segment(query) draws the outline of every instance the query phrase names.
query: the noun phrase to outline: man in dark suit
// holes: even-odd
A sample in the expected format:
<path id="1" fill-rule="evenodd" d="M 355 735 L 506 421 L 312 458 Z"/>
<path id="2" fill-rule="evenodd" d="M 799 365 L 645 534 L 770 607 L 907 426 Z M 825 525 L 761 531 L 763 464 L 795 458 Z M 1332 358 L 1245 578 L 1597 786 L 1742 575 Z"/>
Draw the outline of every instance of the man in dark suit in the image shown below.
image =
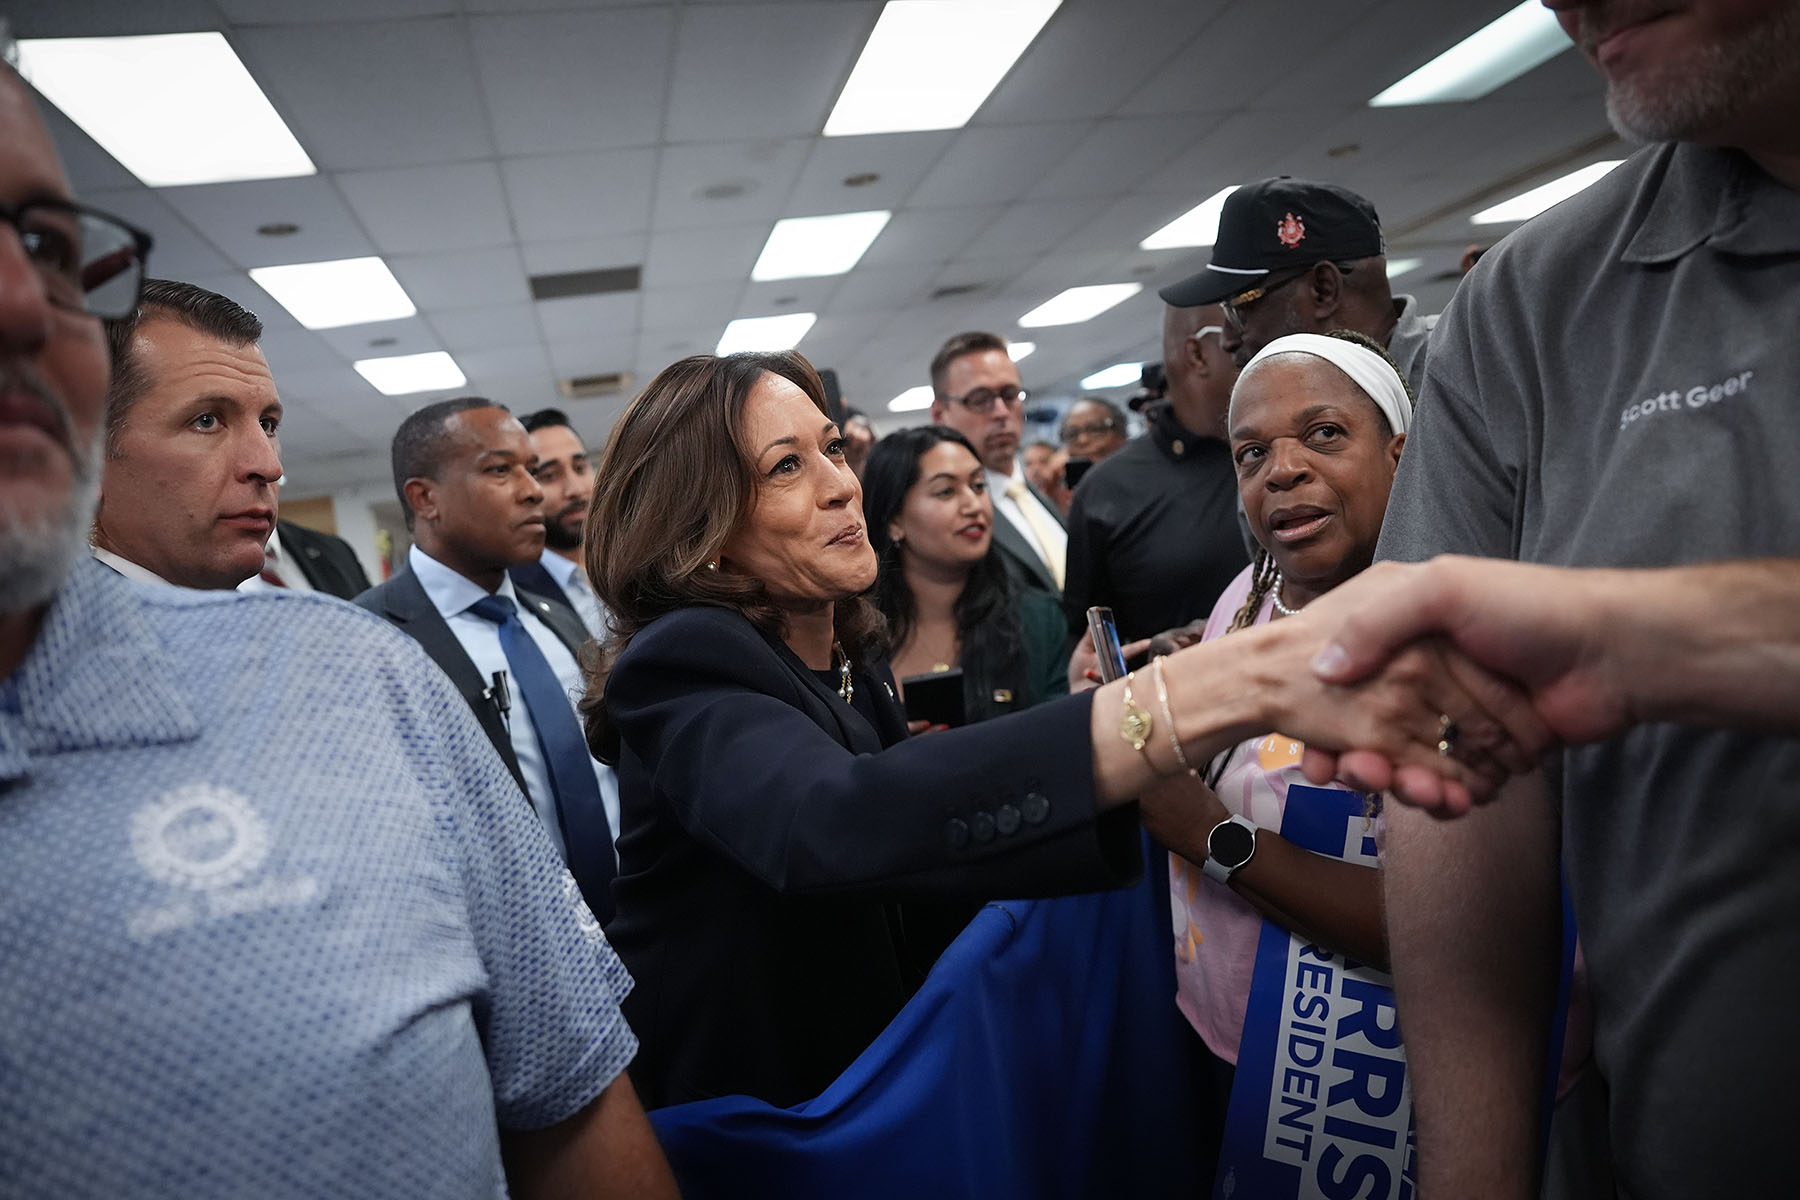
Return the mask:
<path id="1" fill-rule="evenodd" d="M 293 586 L 285 574 L 290 567 L 294 568 L 312 589 L 345 599 L 353 599 L 371 587 L 367 575 L 348 542 L 338 537 L 285 520 L 278 520 L 268 548 L 270 554 L 266 569 L 274 570 L 287 586 Z"/>
<path id="2" fill-rule="evenodd" d="M 604 613 L 587 580 L 583 564 L 585 520 L 592 497 L 594 478 L 586 447 L 562 410 L 547 408 L 522 417 L 536 460 L 533 472 L 544 495 L 545 545 L 537 561 L 512 567 L 509 572 L 516 586 L 563 603 L 574 612 L 593 638 L 605 634 Z"/>
<path id="3" fill-rule="evenodd" d="M 961 431 L 976 449 L 984 467 L 994 508 L 993 540 L 1015 581 L 1060 596 L 1064 581 L 1067 539 L 1061 511 L 1026 480 L 1019 458 L 1026 394 L 1004 338 L 988 332 L 965 332 L 950 338 L 933 358 L 929 371 L 933 390 L 932 421 Z"/>
<path id="4" fill-rule="evenodd" d="M 534 458 L 524 427 L 503 407 L 477 396 L 428 404 L 401 423 L 391 450 L 396 490 L 415 538 L 405 570 L 355 600 L 418 640 L 463 695 L 556 842 L 594 912 L 603 920 L 609 915 L 618 806 L 613 772 L 590 758 L 570 698 L 586 689 L 575 654 L 588 635 L 565 606 L 514 587 L 507 569 L 537 559 L 544 542 L 543 494 L 531 472 Z"/>

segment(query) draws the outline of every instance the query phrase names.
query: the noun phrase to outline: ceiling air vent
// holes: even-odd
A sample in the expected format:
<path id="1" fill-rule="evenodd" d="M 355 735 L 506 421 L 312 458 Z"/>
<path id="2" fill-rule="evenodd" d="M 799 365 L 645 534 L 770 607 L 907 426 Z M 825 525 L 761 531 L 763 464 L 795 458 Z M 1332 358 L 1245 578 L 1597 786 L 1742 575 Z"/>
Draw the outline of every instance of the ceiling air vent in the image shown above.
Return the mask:
<path id="1" fill-rule="evenodd" d="M 559 380 L 557 386 L 562 395 L 571 399 L 582 399 L 616 395 L 628 391 L 635 381 L 631 372 L 612 372 L 606 373 L 577 376 Z"/>
<path id="2" fill-rule="evenodd" d="M 622 267 L 532 276 L 529 281 L 534 301 L 600 294 L 635 291 L 640 288 L 641 266 Z"/>

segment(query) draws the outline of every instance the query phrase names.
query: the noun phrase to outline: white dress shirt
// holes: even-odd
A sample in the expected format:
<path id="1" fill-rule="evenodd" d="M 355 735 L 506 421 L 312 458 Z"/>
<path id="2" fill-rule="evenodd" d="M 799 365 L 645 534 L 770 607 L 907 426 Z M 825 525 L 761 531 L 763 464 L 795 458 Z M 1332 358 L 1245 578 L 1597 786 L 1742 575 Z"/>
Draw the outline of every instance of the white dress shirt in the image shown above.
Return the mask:
<path id="1" fill-rule="evenodd" d="M 409 567 L 483 680 L 491 680 L 496 672 L 511 674 L 496 624 L 470 611 L 472 606 L 489 595 L 482 587 L 431 557 L 415 544 L 409 549 Z M 529 714 L 515 684 L 508 683 L 513 697 L 508 720 L 510 741 L 528 790 L 528 798 L 566 861 L 567 853 L 555 808 L 555 797 L 547 766 Z M 573 705 L 586 688 L 573 653 L 530 605 L 521 603 L 510 578 L 503 573 L 497 594 L 508 598 L 519 610 L 523 624 L 556 675 Z M 619 794 L 614 770 L 592 759 L 609 826 L 616 841 L 619 829 Z"/>
<path id="2" fill-rule="evenodd" d="M 566 595 L 591 637 L 600 638 L 607 636 L 609 631 L 603 608 L 591 588 L 585 572 L 579 564 L 546 547 L 541 554 L 540 563 Z"/>
<path id="3" fill-rule="evenodd" d="M 137 582 L 167 586 L 173 586 L 166 580 L 145 568 L 120 556 L 112 551 L 90 545 L 90 549 L 94 557 L 126 578 Z"/>
<path id="4" fill-rule="evenodd" d="M 272 531 L 265 550 L 265 570 L 273 570 L 287 590 L 302 592 L 316 590 L 293 557 L 282 545 L 279 533 L 277 529 Z M 265 580 L 260 572 L 239 584 L 237 590 L 244 592 L 252 592 L 277 590 L 275 585 Z"/>
<path id="5" fill-rule="evenodd" d="M 1008 487 L 1016 480 L 1024 483 L 1025 478 L 1018 459 L 1015 458 L 1011 475 L 1003 474 L 989 469 L 985 470 L 990 495 L 995 511 L 1009 521 L 1023 536 L 1027 543 L 1037 549 L 1039 555 L 1048 569 L 1050 562 L 1045 550 L 1051 550 L 1066 558 L 1067 535 L 1061 523 L 1061 517 L 1048 508 L 1028 490 L 1021 502 L 1032 504 L 1038 509 L 1045 534 L 1054 544 L 1050 547 L 1044 547 L 1036 530 L 1021 511 L 1018 502 L 1006 494 Z"/>

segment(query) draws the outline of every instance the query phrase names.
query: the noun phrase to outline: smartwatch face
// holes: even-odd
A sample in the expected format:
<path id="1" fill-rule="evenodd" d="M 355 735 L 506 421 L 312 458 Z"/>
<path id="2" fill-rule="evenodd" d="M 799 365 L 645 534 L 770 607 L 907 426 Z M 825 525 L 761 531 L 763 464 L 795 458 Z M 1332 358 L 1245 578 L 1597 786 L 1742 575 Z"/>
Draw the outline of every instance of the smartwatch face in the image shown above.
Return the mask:
<path id="1" fill-rule="evenodd" d="M 1254 851 L 1254 834 L 1239 824 L 1227 821 L 1214 828 L 1208 838 L 1208 855 L 1225 868 L 1234 869 L 1248 861 Z"/>

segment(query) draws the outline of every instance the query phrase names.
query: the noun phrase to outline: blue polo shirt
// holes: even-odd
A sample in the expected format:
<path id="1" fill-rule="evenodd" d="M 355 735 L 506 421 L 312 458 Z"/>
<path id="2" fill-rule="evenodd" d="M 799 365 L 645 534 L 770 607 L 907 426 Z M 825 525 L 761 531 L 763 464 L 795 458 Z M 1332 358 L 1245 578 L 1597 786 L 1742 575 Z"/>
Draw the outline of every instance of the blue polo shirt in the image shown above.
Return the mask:
<path id="1" fill-rule="evenodd" d="M 548 1126 L 580 1111 L 625 1068 L 637 1046 L 617 1007 L 630 983 L 518 789 L 462 700 L 414 643 L 363 611 L 323 597 L 285 593 L 246 595 L 142 587 L 84 560 L 59 594 L 25 663 L 0 686 L 0 1194 L 11 1196 L 491 1197 L 505 1194 L 498 1129 Z"/>

